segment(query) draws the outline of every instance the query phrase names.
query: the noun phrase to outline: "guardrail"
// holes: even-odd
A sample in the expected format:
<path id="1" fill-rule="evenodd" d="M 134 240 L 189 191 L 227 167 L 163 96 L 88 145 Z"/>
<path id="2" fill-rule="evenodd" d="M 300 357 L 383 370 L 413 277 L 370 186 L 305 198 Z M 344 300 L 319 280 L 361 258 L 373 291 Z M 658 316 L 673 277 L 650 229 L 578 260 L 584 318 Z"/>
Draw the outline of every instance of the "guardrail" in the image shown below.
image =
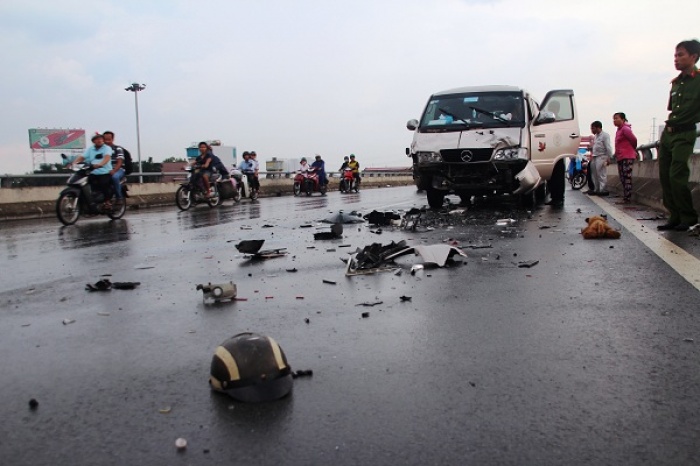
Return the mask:
<path id="1" fill-rule="evenodd" d="M 62 173 L 50 173 L 15 175 L 0 175 L 0 188 L 21 188 L 43 186 L 60 186 L 64 184 L 71 173 L 66 172 Z M 138 183 L 140 177 L 144 178 L 144 183 L 154 183 L 176 181 L 181 181 L 185 179 L 185 173 L 181 171 L 176 172 L 148 172 L 140 173 L 134 172 L 127 176 L 127 178 L 131 184 Z M 410 176 L 412 173 L 410 168 L 403 170 L 390 170 L 384 171 L 380 169 L 366 170 L 361 172 L 361 177 L 375 178 L 405 176 Z M 293 178 L 297 172 L 260 171 L 259 175 L 261 179 L 282 178 Z M 327 178 L 339 178 L 339 172 L 326 172 Z M 48 181 L 39 183 L 28 183 L 24 180 L 31 180 L 33 179 L 44 179 Z"/>
<path id="2" fill-rule="evenodd" d="M 656 160 L 658 157 L 658 149 L 660 142 L 658 140 L 654 142 L 642 145 L 636 148 L 640 160 Z M 696 133 L 696 137 L 700 137 L 700 129 Z M 694 154 L 700 154 L 700 152 L 695 151 Z"/>

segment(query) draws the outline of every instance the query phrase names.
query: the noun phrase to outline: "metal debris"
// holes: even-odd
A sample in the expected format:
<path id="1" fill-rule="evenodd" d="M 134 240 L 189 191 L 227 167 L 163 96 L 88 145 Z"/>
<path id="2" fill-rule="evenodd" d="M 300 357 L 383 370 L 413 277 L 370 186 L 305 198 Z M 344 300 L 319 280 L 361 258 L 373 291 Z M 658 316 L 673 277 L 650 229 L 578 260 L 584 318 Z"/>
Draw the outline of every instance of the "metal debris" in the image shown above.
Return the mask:
<path id="1" fill-rule="evenodd" d="M 132 290 L 139 286 L 142 283 L 138 282 L 115 282 L 111 284 L 114 289 L 123 290 Z"/>
<path id="2" fill-rule="evenodd" d="M 331 230 L 328 232 L 320 232 L 314 233 L 314 240 L 329 240 L 342 238 L 343 230 L 343 225 L 339 223 L 331 225 Z"/>
<path id="3" fill-rule="evenodd" d="M 361 315 L 362 318 L 369 318 L 370 314 L 369 312 L 363 312 Z"/>
<path id="4" fill-rule="evenodd" d="M 255 260 L 262 259 L 266 259 L 284 256 L 287 255 L 286 248 L 280 248 L 265 250 L 260 250 L 265 241 L 266 240 L 242 240 L 235 246 L 238 251 L 244 254 L 249 258 Z"/>
<path id="5" fill-rule="evenodd" d="M 403 295 L 401 296 L 400 297 L 400 301 L 403 302 L 408 302 L 412 300 L 412 297 Z"/>
<path id="6" fill-rule="evenodd" d="M 95 283 L 94 285 L 90 284 L 86 284 L 86 288 L 84 288 L 88 291 L 110 291 L 112 287 L 112 284 L 109 279 L 102 279 Z"/>
<path id="7" fill-rule="evenodd" d="M 323 278 L 322 283 L 326 284 L 335 285 L 338 283 L 336 281 L 326 280 L 328 279 L 324 279 Z"/>

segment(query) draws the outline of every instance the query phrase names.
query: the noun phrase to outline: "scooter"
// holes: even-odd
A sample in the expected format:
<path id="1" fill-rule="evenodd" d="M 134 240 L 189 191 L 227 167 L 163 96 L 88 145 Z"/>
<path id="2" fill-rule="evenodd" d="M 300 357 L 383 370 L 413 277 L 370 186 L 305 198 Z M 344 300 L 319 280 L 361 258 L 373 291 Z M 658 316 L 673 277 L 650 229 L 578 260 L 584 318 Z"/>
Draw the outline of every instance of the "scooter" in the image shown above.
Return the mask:
<path id="1" fill-rule="evenodd" d="M 74 173 L 68 179 L 67 186 L 60 194 L 56 203 L 56 213 L 59 221 L 65 225 L 73 225 L 81 215 L 92 216 L 105 215 L 112 219 L 119 219 L 125 214 L 126 208 L 125 198 L 122 202 L 109 203 L 110 199 L 106 199 L 102 193 L 98 191 L 93 192 L 92 188 L 89 182 L 89 175 L 93 170 L 92 165 L 82 163 L 73 169 Z M 128 188 L 125 178 L 121 180 L 123 193 L 126 199 Z M 69 158 L 61 154 L 65 161 Z"/>
<path id="2" fill-rule="evenodd" d="M 341 193 L 349 193 L 354 189 L 355 193 L 359 192 L 359 181 L 354 178 L 353 172 L 351 168 L 344 168 L 341 174 L 341 178 L 340 182 L 339 189 Z"/>
<path id="3" fill-rule="evenodd" d="M 217 182 L 221 176 L 215 173 L 210 178 L 210 188 L 208 198 L 201 180 L 192 176 L 197 174 L 199 168 L 195 168 L 188 166 L 183 169 L 188 172 L 185 180 L 181 185 L 176 192 L 175 197 L 176 204 L 181 210 L 185 211 L 194 205 L 201 203 L 206 203 L 212 208 L 216 206 L 220 203 L 220 197 Z"/>
<path id="4" fill-rule="evenodd" d="M 259 190 L 253 187 L 254 183 L 253 184 L 254 171 L 249 171 L 243 172 L 234 166 L 231 172 L 232 177 L 235 178 L 238 184 L 240 193 L 240 198 L 249 198 L 254 201 L 258 198 Z"/>
<path id="5" fill-rule="evenodd" d="M 304 191 L 308 197 L 314 192 L 319 192 L 323 195 L 325 195 L 327 191 L 327 185 L 321 185 L 319 177 L 316 168 L 312 168 L 305 171 L 301 171 L 295 176 L 293 188 L 293 192 L 295 196 L 299 196 Z"/>
<path id="6" fill-rule="evenodd" d="M 570 169 L 568 175 L 569 181 L 573 190 L 579 190 L 587 184 L 588 160 L 584 159 L 580 161 L 580 169 L 577 162 L 573 161 L 571 162 Z"/>

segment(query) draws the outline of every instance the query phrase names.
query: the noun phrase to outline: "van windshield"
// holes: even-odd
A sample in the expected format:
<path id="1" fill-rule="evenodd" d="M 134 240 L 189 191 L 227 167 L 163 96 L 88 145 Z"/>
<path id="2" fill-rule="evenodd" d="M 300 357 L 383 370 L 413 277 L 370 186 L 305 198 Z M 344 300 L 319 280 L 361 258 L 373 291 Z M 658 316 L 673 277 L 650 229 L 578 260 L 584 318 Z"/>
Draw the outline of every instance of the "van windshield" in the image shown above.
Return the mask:
<path id="1" fill-rule="evenodd" d="M 421 120 L 419 131 L 426 132 L 459 131 L 464 129 L 479 128 L 524 127 L 525 123 L 524 118 L 525 113 L 523 96 L 521 92 L 473 92 L 432 96 L 426 107 Z"/>

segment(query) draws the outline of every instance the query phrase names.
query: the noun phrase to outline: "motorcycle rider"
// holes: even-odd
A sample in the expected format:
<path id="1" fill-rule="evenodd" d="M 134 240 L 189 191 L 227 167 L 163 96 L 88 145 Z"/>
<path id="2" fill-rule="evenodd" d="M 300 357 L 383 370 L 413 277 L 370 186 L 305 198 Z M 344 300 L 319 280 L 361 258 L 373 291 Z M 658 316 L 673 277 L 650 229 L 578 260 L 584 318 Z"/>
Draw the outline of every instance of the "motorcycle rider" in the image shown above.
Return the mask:
<path id="1" fill-rule="evenodd" d="M 111 148 L 113 152 L 111 157 L 112 167 L 110 174 L 113 188 L 116 200 L 115 202 L 119 203 L 123 201 L 123 195 L 121 181 L 125 175 L 125 170 L 123 167 L 125 159 L 123 147 L 119 146 L 114 143 L 114 132 L 110 131 L 104 131 L 103 134 L 105 144 Z"/>
<path id="2" fill-rule="evenodd" d="M 339 170 L 341 174 L 341 176 L 344 170 L 344 169 L 348 167 L 349 159 L 348 155 L 347 157 L 346 155 L 344 158 L 344 161 Z"/>
<path id="3" fill-rule="evenodd" d="M 193 181 L 195 185 L 199 185 L 199 178 L 203 181 L 205 189 L 205 197 L 210 198 L 210 177 L 212 174 L 212 169 L 211 165 L 213 161 L 209 146 L 206 142 L 200 142 L 198 145 L 199 154 L 195 160 L 194 165 L 198 170 L 193 173 Z"/>
<path id="4" fill-rule="evenodd" d="M 111 195 L 111 177 L 110 172 L 112 168 L 111 159 L 113 153 L 112 148 L 105 144 L 104 136 L 97 132 L 91 139 L 93 146 L 87 148 L 83 154 L 75 159 L 72 163 L 79 163 L 84 162 L 92 166 L 93 170 L 88 177 L 90 185 L 96 190 L 101 192 L 104 197 L 104 207 L 111 210 L 111 205 L 110 201 Z"/>
<path id="5" fill-rule="evenodd" d="M 255 167 L 256 165 L 252 159 L 251 161 L 250 153 L 246 151 L 242 153 L 243 160 L 240 164 L 239 168 L 242 173 L 247 177 L 250 189 L 255 189 L 254 175 L 255 177 Z"/>
<path id="6" fill-rule="evenodd" d="M 322 159 L 321 155 L 315 154 L 315 161 L 310 166 L 315 169 L 318 174 L 319 180 L 319 185 L 324 186 L 328 184 L 328 181 L 326 177 L 325 168 L 325 163 Z"/>
<path id="7" fill-rule="evenodd" d="M 356 158 L 354 154 L 350 154 L 350 160 L 347 166 L 352 169 L 353 177 L 355 179 L 355 183 L 356 183 L 358 187 L 360 183 L 360 164 L 354 159 Z"/>
<path id="8" fill-rule="evenodd" d="M 299 164 L 298 170 L 300 173 L 304 173 L 310 170 L 311 168 L 307 162 L 307 159 L 304 157 L 302 157 L 300 161 L 300 166 Z"/>
<path id="9" fill-rule="evenodd" d="M 250 159 L 252 162 L 254 166 L 254 173 L 252 179 L 253 185 L 252 185 L 254 189 L 258 191 L 260 190 L 259 175 L 259 163 L 257 160 L 257 155 L 255 151 L 251 151 L 250 154 Z"/>

